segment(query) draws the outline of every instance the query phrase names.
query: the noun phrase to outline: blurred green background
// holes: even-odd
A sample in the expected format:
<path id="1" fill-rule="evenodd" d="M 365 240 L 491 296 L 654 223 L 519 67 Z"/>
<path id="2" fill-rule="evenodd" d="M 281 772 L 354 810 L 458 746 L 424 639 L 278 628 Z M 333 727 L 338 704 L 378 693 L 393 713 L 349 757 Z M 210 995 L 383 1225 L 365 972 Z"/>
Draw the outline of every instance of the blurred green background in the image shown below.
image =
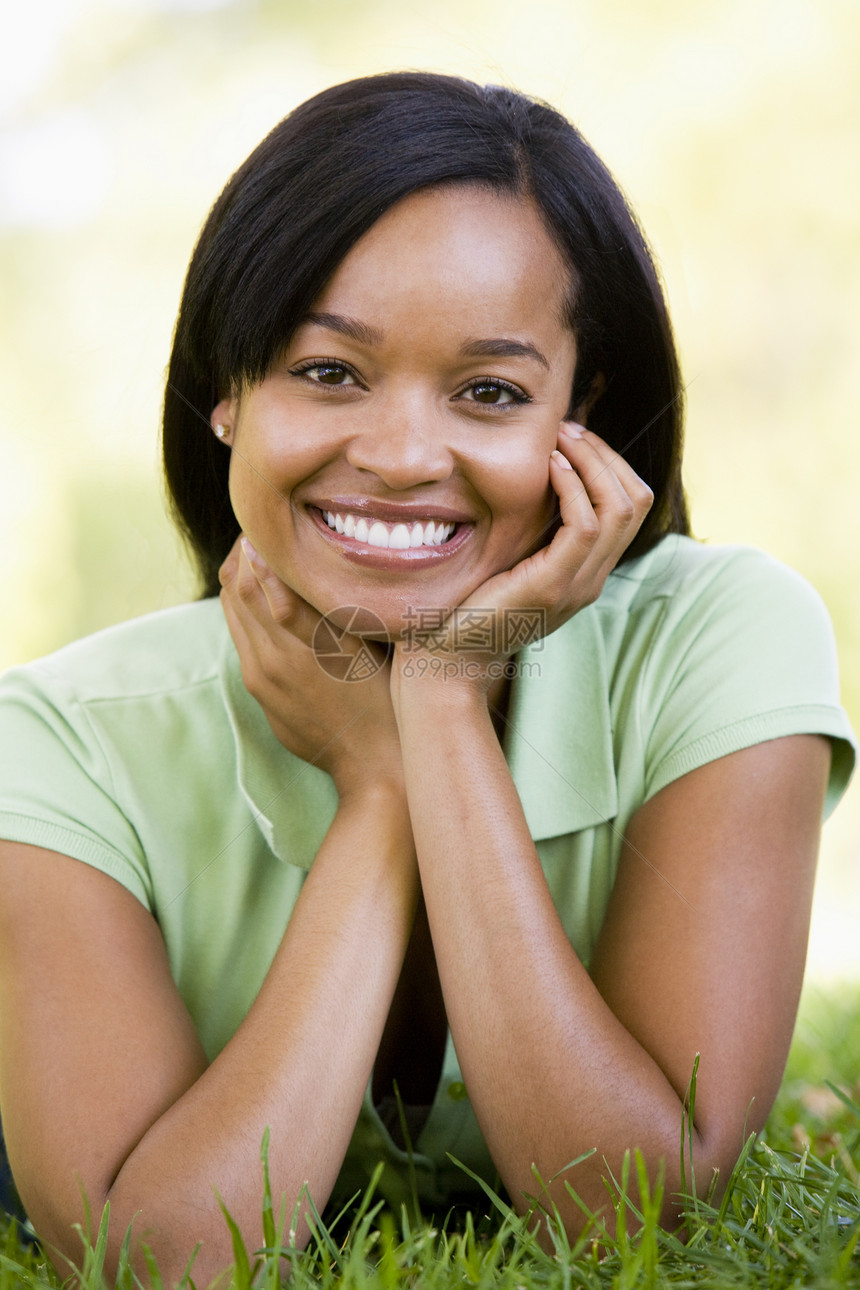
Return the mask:
<path id="1" fill-rule="evenodd" d="M 638 209 L 662 265 L 689 385 L 687 475 L 695 533 L 713 542 L 749 542 L 765 548 L 803 572 L 822 593 L 835 622 L 848 712 L 860 728 L 860 441 L 860 3 L 856 0 L 415 0 L 32 0 L 7 9 L 0 131 L 0 443 L 0 668 L 26 660 L 107 624 L 187 599 L 194 593 L 190 569 L 164 518 L 157 453 L 159 403 L 172 326 L 188 255 L 207 210 L 231 172 L 275 122 L 312 92 L 355 75 L 397 68 L 427 68 L 515 86 L 551 101 L 573 118 L 605 159 Z M 813 978 L 860 977 L 860 780 L 826 828 L 809 961 Z"/>

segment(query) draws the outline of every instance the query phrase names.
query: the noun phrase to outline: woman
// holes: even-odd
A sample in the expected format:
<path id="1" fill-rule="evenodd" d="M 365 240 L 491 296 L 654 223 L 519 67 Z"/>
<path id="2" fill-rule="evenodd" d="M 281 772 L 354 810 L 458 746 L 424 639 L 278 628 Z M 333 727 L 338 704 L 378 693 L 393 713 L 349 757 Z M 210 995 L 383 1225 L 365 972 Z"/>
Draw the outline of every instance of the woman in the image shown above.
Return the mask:
<path id="1" fill-rule="evenodd" d="M 164 455 L 175 514 L 198 559 L 206 599 L 101 634 L 6 677 L 2 691 L 0 1103 L 11 1164 L 26 1208 L 43 1239 L 74 1258 L 82 1185 L 94 1210 L 110 1199 L 113 1258 L 130 1220 L 171 1277 L 199 1239 L 198 1283 L 231 1261 L 215 1188 L 252 1241 L 260 1239 L 259 1144 L 268 1126 L 273 1187 L 292 1209 L 306 1186 L 319 1207 L 360 1187 L 383 1159 L 382 1191 L 395 1202 L 407 1196 L 410 1138 L 419 1196 L 439 1206 L 471 1184 L 447 1153 L 504 1185 L 521 1210 L 541 1179 L 571 1230 L 582 1218 L 564 1183 L 597 1210 L 627 1148 L 640 1147 L 652 1175 L 666 1165 L 666 1222 L 673 1221 L 682 1113 L 696 1053 L 701 1053 L 692 1137 L 697 1186 L 728 1172 L 748 1132 L 762 1125 L 781 1079 L 800 988 L 820 823 L 850 775 L 853 738 L 838 701 L 830 626 L 815 594 L 791 572 L 753 550 L 700 547 L 689 538 L 679 467 L 681 391 L 666 309 L 642 235 L 610 177 L 575 130 L 552 110 L 510 92 L 419 73 L 364 79 L 321 93 L 280 124 L 231 180 L 206 223 L 186 280 L 165 398 Z"/>

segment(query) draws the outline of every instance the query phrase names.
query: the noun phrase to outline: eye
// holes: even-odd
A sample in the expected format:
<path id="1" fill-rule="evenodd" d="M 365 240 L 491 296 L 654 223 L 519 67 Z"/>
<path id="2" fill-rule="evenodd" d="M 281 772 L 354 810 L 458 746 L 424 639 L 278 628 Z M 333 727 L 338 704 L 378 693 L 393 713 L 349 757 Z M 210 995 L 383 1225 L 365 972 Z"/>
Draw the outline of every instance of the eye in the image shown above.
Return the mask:
<path id="1" fill-rule="evenodd" d="M 474 380 L 461 390 L 457 397 L 465 398 L 467 402 L 472 402 L 486 408 L 506 407 L 525 404 L 531 402 L 531 398 L 520 388 L 500 378 L 481 377 Z"/>
<path id="2" fill-rule="evenodd" d="M 329 387 L 360 386 L 360 382 L 354 371 L 344 363 L 333 359 L 319 359 L 306 362 L 290 369 L 290 374 L 299 377 L 304 377 L 312 383 Z"/>

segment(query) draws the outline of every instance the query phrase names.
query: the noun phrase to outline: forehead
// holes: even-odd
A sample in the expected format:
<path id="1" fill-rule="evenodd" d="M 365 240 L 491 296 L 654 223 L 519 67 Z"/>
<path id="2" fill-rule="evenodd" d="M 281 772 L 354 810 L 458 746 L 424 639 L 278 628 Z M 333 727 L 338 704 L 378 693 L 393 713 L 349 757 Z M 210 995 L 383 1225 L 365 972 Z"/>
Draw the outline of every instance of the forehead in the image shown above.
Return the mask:
<path id="1" fill-rule="evenodd" d="M 351 249 L 332 276 L 313 307 L 317 310 L 348 313 L 384 328 L 386 313 L 399 320 L 422 315 L 455 328 L 484 329 L 492 322 L 494 332 L 536 330 L 546 333 L 567 329 L 564 322 L 573 275 L 532 201 L 497 193 L 475 185 L 424 189 L 407 196 L 384 213 Z"/>

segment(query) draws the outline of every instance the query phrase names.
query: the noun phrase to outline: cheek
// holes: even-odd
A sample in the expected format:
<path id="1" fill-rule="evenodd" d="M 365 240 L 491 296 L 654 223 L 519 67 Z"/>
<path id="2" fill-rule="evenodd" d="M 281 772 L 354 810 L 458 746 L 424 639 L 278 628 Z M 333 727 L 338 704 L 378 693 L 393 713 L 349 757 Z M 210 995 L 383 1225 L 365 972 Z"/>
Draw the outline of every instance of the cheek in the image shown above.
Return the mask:
<path id="1" fill-rule="evenodd" d="M 244 461 L 234 455 L 231 462 L 229 489 L 232 508 L 242 532 L 246 535 L 272 570 L 285 581 L 289 582 L 290 554 L 294 544 L 297 519 L 288 494 L 275 483 L 271 486 Z"/>
<path id="2" fill-rule="evenodd" d="M 259 534 L 262 528 L 270 523 L 284 504 L 283 500 L 266 482 L 271 476 L 265 469 L 257 466 L 252 467 L 246 457 L 235 450 L 231 459 L 229 477 L 229 493 L 233 510 L 243 530 L 253 540 L 255 531 Z"/>
<path id="3" fill-rule="evenodd" d="M 492 503 L 493 525 L 502 567 L 525 558 L 550 541 L 555 530 L 557 513 L 557 498 L 549 482 L 548 452 L 546 461 L 540 452 L 533 451 L 508 462 L 504 471 L 494 471 L 492 490 L 488 479 L 484 498 Z"/>
<path id="4" fill-rule="evenodd" d="M 550 542 L 558 526 L 558 498 L 547 482 L 546 489 L 527 514 L 529 518 L 524 518 L 522 529 L 522 545 L 526 553 L 530 555 Z"/>
<path id="5" fill-rule="evenodd" d="M 493 510 L 498 518 L 507 517 L 513 524 L 517 524 L 524 530 L 546 521 L 554 511 L 555 496 L 549 481 L 549 454 L 533 450 L 512 457 L 493 472 Z"/>
<path id="6" fill-rule="evenodd" d="M 312 437 L 279 425 L 276 429 L 255 428 L 253 434 L 240 434 L 236 436 L 229 474 L 229 491 L 234 510 L 240 521 L 252 518 L 257 521 L 267 516 L 273 517 L 288 506 L 291 490 L 317 471 L 321 464 L 318 442 Z"/>

